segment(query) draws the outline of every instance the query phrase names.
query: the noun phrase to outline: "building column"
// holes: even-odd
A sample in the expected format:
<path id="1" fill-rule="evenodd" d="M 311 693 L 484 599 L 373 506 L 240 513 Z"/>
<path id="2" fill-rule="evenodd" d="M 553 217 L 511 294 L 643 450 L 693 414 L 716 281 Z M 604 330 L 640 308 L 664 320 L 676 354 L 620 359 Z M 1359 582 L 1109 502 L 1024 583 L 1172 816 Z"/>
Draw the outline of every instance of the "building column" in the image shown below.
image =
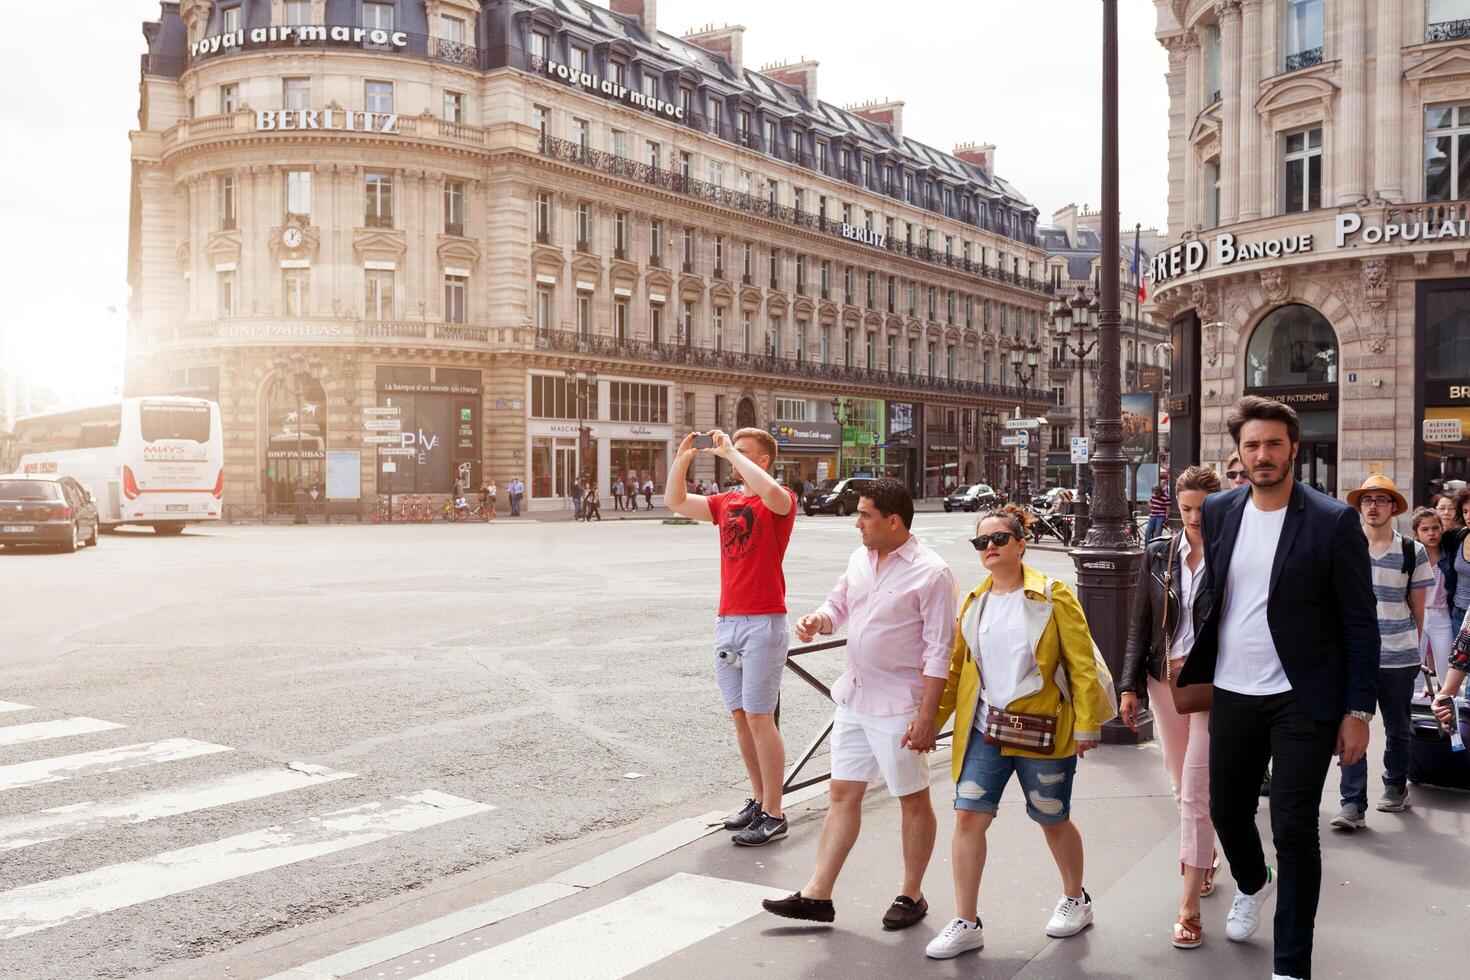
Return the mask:
<path id="1" fill-rule="evenodd" d="M 1401 136 L 1403 124 L 1401 117 L 1401 78 L 1403 69 L 1401 20 L 1402 14 L 1399 4 L 1379 1 L 1378 8 L 1376 51 L 1376 78 L 1374 107 L 1375 139 L 1374 143 L 1375 183 L 1377 195 L 1382 199 L 1398 202 L 1404 199 L 1401 178 Z"/>
<path id="2" fill-rule="evenodd" d="M 1192 227 L 1187 220 L 1189 201 L 1186 185 L 1190 149 L 1187 142 L 1189 124 L 1186 105 L 1187 65 L 1185 35 L 1181 33 L 1164 39 L 1162 43 L 1168 53 L 1169 70 L 1165 76 L 1169 99 L 1169 132 L 1168 215 L 1170 228 Z M 983 316 L 983 306 L 977 301 L 976 317 Z M 977 368 L 982 353 L 976 349 Z M 982 263 L 985 249 L 981 246 Z"/>
<path id="3" fill-rule="evenodd" d="M 1343 0 L 1339 55 L 1342 65 L 1341 111 L 1334 127 L 1335 159 L 1342 161 L 1342 166 L 1335 179 L 1336 187 L 1335 203 L 1339 205 L 1351 204 L 1366 196 L 1367 156 L 1366 132 L 1367 124 L 1366 17 L 1365 0 Z M 1387 3 L 1379 6 L 1393 8 L 1397 4 Z"/>
<path id="4" fill-rule="evenodd" d="M 1217 0 L 1215 6 L 1221 30 L 1222 98 L 1221 119 L 1221 187 L 1220 222 L 1222 226 L 1236 223 L 1239 218 L 1239 191 L 1242 178 L 1240 163 L 1241 63 L 1240 0 Z"/>
<path id="5" fill-rule="evenodd" d="M 1238 216 L 1241 222 L 1261 218 L 1260 158 L 1261 146 L 1260 122 L 1256 106 L 1262 72 L 1261 0 L 1241 0 L 1242 38 L 1241 79 L 1241 94 L 1238 119 L 1240 147 L 1240 177 L 1238 205 Z"/>

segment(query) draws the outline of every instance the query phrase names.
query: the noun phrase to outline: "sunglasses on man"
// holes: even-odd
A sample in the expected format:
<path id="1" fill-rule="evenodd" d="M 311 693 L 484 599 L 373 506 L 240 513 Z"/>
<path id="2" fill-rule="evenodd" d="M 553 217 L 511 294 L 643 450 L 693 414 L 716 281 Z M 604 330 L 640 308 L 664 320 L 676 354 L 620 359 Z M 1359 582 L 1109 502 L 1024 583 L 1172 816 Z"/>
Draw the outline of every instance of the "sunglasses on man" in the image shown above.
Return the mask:
<path id="1" fill-rule="evenodd" d="M 971 539 L 971 543 L 976 550 L 982 552 L 993 542 L 997 548 L 1005 548 L 1012 539 L 1019 539 L 1013 532 L 995 532 L 991 534 L 983 534 Z"/>
<path id="2" fill-rule="evenodd" d="M 1243 479 L 1248 477 L 1248 472 L 1244 470 L 1227 470 L 1225 473 L 1226 478 L 1233 480 L 1238 479 Z"/>

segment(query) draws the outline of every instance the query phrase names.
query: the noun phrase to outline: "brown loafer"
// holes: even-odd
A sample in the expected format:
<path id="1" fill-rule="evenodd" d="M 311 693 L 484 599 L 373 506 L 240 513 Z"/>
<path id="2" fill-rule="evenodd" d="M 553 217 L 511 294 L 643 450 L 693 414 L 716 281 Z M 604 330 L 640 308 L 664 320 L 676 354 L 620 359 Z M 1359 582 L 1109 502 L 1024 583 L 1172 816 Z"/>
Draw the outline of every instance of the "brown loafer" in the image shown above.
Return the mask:
<path id="1" fill-rule="evenodd" d="M 914 925 L 924 918 L 928 910 L 928 903 L 922 896 L 916 901 L 900 894 L 894 901 L 883 917 L 883 927 L 890 930 L 901 930 Z"/>
<path id="2" fill-rule="evenodd" d="M 824 923 L 832 923 L 835 918 L 835 910 L 833 902 L 829 899 L 813 899 L 803 896 L 799 891 L 785 898 L 776 900 L 766 899 L 761 902 L 765 910 L 781 917 Z"/>

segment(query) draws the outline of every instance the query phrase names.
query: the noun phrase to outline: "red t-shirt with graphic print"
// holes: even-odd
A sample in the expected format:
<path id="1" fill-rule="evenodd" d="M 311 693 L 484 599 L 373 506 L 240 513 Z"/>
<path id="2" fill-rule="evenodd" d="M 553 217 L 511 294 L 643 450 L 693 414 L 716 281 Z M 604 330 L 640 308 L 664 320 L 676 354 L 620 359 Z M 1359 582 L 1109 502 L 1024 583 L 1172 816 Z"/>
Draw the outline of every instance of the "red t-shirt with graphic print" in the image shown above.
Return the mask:
<path id="1" fill-rule="evenodd" d="M 782 488 L 792 499 L 792 507 L 785 516 L 772 513 L 759 496 L 737 490 L 711 495 L 707 499 L 712 518 L 719 530 L 721 554 L 721 594 L 718 615 L 766 615 L 786 612 L 783 558 L 797 515 L 797 501 L 793 490 Z"/>

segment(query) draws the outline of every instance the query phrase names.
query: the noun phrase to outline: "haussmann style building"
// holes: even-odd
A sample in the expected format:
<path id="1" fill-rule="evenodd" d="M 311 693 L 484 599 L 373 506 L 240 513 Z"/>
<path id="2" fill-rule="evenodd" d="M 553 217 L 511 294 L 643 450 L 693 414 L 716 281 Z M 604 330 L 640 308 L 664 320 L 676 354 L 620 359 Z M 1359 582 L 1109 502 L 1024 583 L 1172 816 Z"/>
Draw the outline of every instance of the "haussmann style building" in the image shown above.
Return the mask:
<path id="1" fill-rule="evenodd" d="M 939 152 L 904 133 L 901 101 L 842 108 L 818 99 L 816 63 L 747 68 L 740 27 L 711 28 L 677 37 L 658 31 L 654 0 L 613 0 L 611 9 L 573 0 L 180 0 L 144 27 L 138 130 L 132 134 L 130 393 L 193 393 L 219 399 L 227 432 L 226 501 L 237 509 L 289 502 L 297 487 L 322 481 L 358 487 L 364 508 L 379 494 L 446 493 L 453 485 L 524 478 L 532 508 L 564 506 L 571 479 L 651 478 L 661 493 L 676 444 L 688 430 L 759 425 L 778 435 L 782 478 L 811 481 L 858 473 L 893 474 L 924 495 L 967 481 L 1005 482 L 1008 457 L 986 445 L 986 418 L 1044 411 L 1045 387 L 1023 394 L 1003 372 L 1009 346 L 1038 340 L 1049 295 L 1033 206 L 995 173 L 993 145 Z M 696 478 L 724 477 L 702 460 Z"/>
<path id="2" fill-rule="evenodd" d="M 1387 473 L 1416 503 L 1466 472 L 1470 432 L 1470 4 L 1462 0 L 1156 0 L 1159 39 L 1169 52 L 1170 137 L 1169 236 L 1152 260 L 1153 299 L 1159 317 L 1171 323 L 1174 359 L 1171 398 L 1172 458 L 1220 462 L 1231 452 L 1224 413 L 1245 392 L 1269 395 L 1295 406 L 1303 423 L 1297 477 L 1329 493 L 1343 495 L 1371 473 Z"/>

